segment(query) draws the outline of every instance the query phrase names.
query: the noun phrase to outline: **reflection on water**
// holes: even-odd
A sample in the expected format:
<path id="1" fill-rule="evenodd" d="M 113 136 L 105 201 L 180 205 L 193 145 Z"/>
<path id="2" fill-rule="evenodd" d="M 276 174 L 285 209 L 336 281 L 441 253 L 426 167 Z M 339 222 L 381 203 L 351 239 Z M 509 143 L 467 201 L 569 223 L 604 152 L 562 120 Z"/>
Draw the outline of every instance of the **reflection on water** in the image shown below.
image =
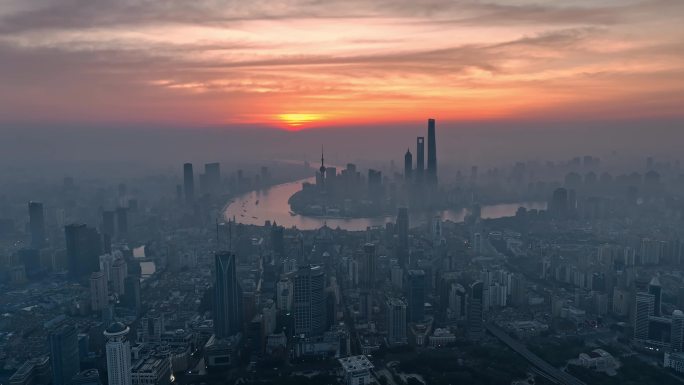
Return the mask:
<path id="1" fill-rule="evenodd" d="M 313 177 L 293 182 L 277 185 L 266 190 L 249 192 L 236 198 L 225 208 L 224 215 L 226 219 L 235 218 L 238 223 L 257 225 L 262 225 L 268 220 L 289 228 L 293 226 L 303 230 L 310 230 L 317 229 L 326 224 L 330 227 L 354 231 L 364 230 L 370 226 L 382 226 L 386 223 L 395 221 L 395 216 L 387 216 L 364 218 L 323 218 L 309 217 L 293 214 L 290 211 L 288 200 L 294 193 L 300 190 L 303 182 L 313 182 Z M 524 207 L 528 209 L 546 209 L 546 202 L 522 202 L 518 203 L 501 204 L 482 206 L 482 218 L 500 218 L 514 215 L 519 207 Z M 444 220 L 459 222 L 463 221 L 468 212 L 465 208 L 458 210 L 443 210 L 431 215 L 427 214 L 422 218 L 411 217 L 411 225 L 415 226 L 428 221 L 430 217 L 438 215 Z"/>

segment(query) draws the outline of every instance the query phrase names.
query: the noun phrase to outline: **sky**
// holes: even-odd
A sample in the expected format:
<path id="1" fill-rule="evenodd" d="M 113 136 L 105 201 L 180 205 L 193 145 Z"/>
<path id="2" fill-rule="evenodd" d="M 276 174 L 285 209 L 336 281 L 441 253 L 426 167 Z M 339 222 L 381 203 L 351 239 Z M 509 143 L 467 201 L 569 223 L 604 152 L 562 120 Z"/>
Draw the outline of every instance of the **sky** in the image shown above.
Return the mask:
<path id="1" fill-rule="evenodd" d="M 78 0 L 4 0 L 0 2 L 0 127 L 93 126 L 114 130 L 118 127 L 272 127 L 294 130 L 332 126 L 368 126 L 376 123 L 419 122 L 434 116 L 439 122 L 518 121 L 639 121 L 643 122 L 682 121 L 684 98 L 684 0 L 405 0 L 383 1 L 337 0 L 128 0 L 106 1 Z"/>

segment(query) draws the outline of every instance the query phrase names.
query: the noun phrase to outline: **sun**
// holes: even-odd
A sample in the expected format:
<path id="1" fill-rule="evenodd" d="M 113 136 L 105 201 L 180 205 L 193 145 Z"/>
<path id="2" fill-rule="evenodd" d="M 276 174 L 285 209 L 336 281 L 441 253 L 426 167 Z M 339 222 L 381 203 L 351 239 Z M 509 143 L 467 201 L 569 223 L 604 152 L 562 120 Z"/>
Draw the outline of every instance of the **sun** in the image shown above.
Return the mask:
<path id="1" fill-rule="evenodd" d="M 308 124 L 313 122 L 322 120 L 325 117 L 321 114 L 309 113 L 287 113 L 278 115 L 278 119 L 286 124 L 293 129 L 300 128 L 304 125 Z"/>

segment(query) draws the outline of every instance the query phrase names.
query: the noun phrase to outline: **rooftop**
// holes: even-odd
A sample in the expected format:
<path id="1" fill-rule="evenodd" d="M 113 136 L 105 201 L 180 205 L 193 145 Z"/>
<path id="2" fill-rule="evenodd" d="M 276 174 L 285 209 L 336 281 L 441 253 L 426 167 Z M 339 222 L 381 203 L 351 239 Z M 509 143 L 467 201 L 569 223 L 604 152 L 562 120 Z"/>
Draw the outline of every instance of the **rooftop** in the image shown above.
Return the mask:
<path id="1" fill-rule="evenodd" d="M 342 366 L 345 372 L 349 372 L 361 370 L 369 370 L 375 367 L 373 365 L 365 355 L 356 355 L 358 356 L 353 356 L 342 358 L 338 360 Z"/>

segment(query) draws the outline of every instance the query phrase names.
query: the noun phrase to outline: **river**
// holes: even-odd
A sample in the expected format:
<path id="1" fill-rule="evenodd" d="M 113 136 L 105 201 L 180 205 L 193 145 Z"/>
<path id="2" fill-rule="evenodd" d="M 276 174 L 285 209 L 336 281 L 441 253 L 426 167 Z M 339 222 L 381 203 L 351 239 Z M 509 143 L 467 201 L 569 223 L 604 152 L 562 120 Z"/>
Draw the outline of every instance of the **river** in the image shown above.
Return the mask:
<path id="1" fill-rule="evenodd" d="M 289 228 L 293 226 L 303 230 L 312 230 L 320 228 L 325 224 L 332 228 L 339 227 L 344 230 L 355 231 L 365 230 L 369 226 L 382 226 L 388 222 L 394 222 L 395 215 L 364 218 L 325 218 L 304 216 L 291 214 L 288 202 L 290 196 L 301 189 L 302 183 L 307 182 L 313 182 L 315 178 L 307 178 L 301 180 L 280 184 L 264 190 L 257 190 L 246 193 L 233 199 L 224 210 L 224 219 L 230 219 L 235 218 L 238 223 L 254 225 L 263 225 L 266 220 L 274 221 L 279 225 Z M 482 206 L 482 217 L 488 219 L 514 216 L 518 208 L 522 206 L 528 209 L 546 209 L 546 202 L 520 202 Z M 415 226 L 426 222 L 437 214 L 444 220 L 449 220 L 455 222 L 462 222 L 469 211 L 465 209 L 458 210 L 443 210 L 428 214 L 424 214 L 422 218 L 417 218 L 412 213 L 410 225 Z"/>

